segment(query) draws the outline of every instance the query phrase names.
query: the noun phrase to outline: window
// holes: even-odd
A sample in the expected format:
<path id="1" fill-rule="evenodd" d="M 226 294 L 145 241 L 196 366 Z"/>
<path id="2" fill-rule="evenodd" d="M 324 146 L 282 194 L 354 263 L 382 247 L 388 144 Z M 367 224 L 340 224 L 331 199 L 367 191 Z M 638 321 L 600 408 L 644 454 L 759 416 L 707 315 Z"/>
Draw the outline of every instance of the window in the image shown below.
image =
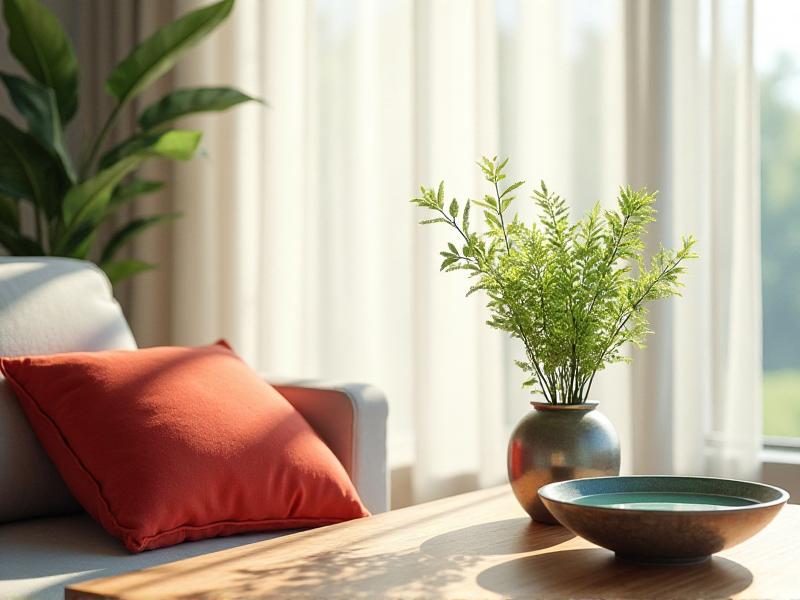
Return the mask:
<path id="1" fill-rule="evenodd" d="M 800 3 L 789 0 L 764 0 L 756 3 L 756 69 L 760 81 L 762 250 L 764 405 L 764 434 L 770 438 L 779 437 L 800 442 L 800 43 L 795 26 L 800 20 Z"/>

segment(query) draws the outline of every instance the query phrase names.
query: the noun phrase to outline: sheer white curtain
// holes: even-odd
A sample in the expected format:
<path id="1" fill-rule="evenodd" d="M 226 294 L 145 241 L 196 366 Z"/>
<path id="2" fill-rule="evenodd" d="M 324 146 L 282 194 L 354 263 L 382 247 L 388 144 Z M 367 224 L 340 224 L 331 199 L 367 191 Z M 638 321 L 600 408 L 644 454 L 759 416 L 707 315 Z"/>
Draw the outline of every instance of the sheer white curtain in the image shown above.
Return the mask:
<path id="1" fill-rule="evenodd" d="M 669 240 L 678 232 L 693 231 L 700 240 L 701 260 L 691 266 L 684 298 L 654 311 L 656 336 L 649 350 L 637 353 L 633 376 L 633 396 L 640 401 L 633 412 L 634 470 L 702 473 L 757 478 L 761 437 L 761 326 L 757 85 L 753 64 L 753 1 L 632 3 L 628 14 L 630 71 L 635 74 L 631 94 L 629 172 L 632 183 L 661 189 L 661 218 L 656 235 Z"/>
<path id="2" fill-rule="evenodd" d="M 504 480 L 506 434 L 528 405 L 513 363 L 518 347 L 486 326 L 481 297 L 464 298 L 465 280 L 454 274 L 439 274 L 437 256 L 447 232 L 415 225 L 420 216 L 408 202 L 419 186 L 445 180 L 450 195 L 475 197 L 486 189 L 473 162 L 483 154 L 509 155 L 513 173 L 533 184 L 541 178 L 571 200 L 577 214 L 597 200 L 610 204 L 620 183 L 660 189 L 660 218 L 652 240 L 674 245 L 682 232 L 696 234 L 702 259 L 691 264 L 684 298 L 654 308 L 651 347 L 635 354 L 633 367 L 616 366 L 599 376 L 593 395 L 621 433 L 625 471 L 729 474 L 756 477 L 760 424 L 760 291 L 754 83 L 752 72 L 752 5 L 748 1 L 496 0 L 320 0 L 313 2 L 240 0 L 230 22 L 175 70 L 176 85 L 233 84 L 270 102 L 193 120 L 206 131 L 207 156 L 176 169 L 172 202 L 187 215 L 173 227 L 168 244 L 143 239 L 140 251 L 171 247 L 162 275 L 143 276 L 126 294 L 129 313 L 142 342 L 204 343 L 223 335 L 255 366 L 272 373 L 368 380 L 385 389 L 391 404 L 391 447 L 411 446 L 413 497 L 419 500 Z M 520 198 L 520 212 L 533 219 L 532 203 Z M 178 12 L 194 7 L 195 1 L 176 3 Z"/>

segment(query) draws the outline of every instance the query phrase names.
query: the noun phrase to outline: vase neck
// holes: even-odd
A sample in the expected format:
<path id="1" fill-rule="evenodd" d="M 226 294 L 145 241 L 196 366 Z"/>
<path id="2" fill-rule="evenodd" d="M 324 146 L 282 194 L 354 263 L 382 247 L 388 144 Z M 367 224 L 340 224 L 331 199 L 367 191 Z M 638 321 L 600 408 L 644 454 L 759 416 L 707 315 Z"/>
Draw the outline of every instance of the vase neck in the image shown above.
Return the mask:
<path id="1" fill-rule="evenodd" d="M 550 403 L 546 402 L 535 402 L 535 401 L 530 404 L 538 411 L 569 411 L 588 412 L 593 410 L 598 407 L 599 402 L 587 402 L 579 404 Z"/>

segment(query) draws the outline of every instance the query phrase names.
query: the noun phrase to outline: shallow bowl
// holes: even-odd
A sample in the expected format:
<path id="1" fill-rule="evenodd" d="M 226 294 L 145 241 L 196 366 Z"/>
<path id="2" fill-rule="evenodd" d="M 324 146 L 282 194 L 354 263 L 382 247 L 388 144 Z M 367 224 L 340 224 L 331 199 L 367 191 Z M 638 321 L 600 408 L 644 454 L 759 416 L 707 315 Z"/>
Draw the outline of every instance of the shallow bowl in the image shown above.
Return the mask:
<path id="1" fill-rule="evenodd" d="M 613 551 L 621 558 L 643 562 L 672 563 L 691 563 L 704 560 L 713 554 L 742 542 L 754 535 L 769 523 L 788 500 L 789 494 L 780 488 L 759 483 L 708 477 L 662 476 L 620 476 L 579 479 L 552 483 L 541 487 L 538 493 L 546 507 L 562 525 L 589 541 Z"/>

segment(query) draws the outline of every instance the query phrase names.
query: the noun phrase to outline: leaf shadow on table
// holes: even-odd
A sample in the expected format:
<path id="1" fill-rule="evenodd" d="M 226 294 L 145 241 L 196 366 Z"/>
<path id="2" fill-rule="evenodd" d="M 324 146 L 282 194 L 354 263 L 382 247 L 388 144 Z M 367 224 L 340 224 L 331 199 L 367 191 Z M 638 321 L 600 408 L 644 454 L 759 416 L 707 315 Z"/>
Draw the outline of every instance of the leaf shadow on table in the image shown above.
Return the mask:
<path id="1" fill-rule="evenodd" d="M 455 556 L 487 556 L 522 553 L 545 549 L 565 542 L 575 537 L 570 531 L 560 526 L 554 525 L 549 526 L 533 523 L 529 517 L 522 517 L 477 524 L 432 537 L 421 545 L 420 550 L 432 556 L 444 557 Z"/>
<path id="2" fill-rule="evenodd" d="M 186 599 L 203 600 L 242 597 L 296 598 L 345 598 L 350 599 L 392 597 L 435 597 L 450 584 L 463 581 L 465 571 L 479 562 L 479 557 L 457 557 L 445 558 L 433 557 L 418 551 L 389 552 L 366 555 L 363 548 L 356 546 L 350 549 L 312 553 L 288 566 L 284 563 L 275 567 L 239 569 L 233 581 L 222 590 L 212 590 L 206 593 L 191 592 Z"/>
<path id="3" fill-rule="evenodd" d="M 189 597 L 206 599 L 247 596 L 352 598 L 399 597 L 437 597 L 449 586 L 474 578 L 471 574 L 485 562 L 487 556 L 524 553 L 554 546 L 575 537 L 562 527 L 533 525 L 528 517 L 485 523 L 434 536 L 423 542 L 418 549 L 370 553 L 370 539 L 358 540 L 352 546 L 342 549 L 310 552 L 301 559 L 278 565 L 239 569 L 224 590 L 210 590 L 204 594 L 193 592 Z"/>
<path id="4" fill-rule="evenodd" d="M 560 597 L 667 598 L 692 598 L 729 597 L 749 587 L 753 579 L 750 571 L 734 561 L 715 556 L 710 560 L 700 564 L 680 566 L 641 565 L 617 560 L 612 552 L 600 548 L 554 551 L 510 560 L 486 569 L 478 575 L 477 582 L 483 588 L 510 598 L 526 598 L 553 595 Z"/>

